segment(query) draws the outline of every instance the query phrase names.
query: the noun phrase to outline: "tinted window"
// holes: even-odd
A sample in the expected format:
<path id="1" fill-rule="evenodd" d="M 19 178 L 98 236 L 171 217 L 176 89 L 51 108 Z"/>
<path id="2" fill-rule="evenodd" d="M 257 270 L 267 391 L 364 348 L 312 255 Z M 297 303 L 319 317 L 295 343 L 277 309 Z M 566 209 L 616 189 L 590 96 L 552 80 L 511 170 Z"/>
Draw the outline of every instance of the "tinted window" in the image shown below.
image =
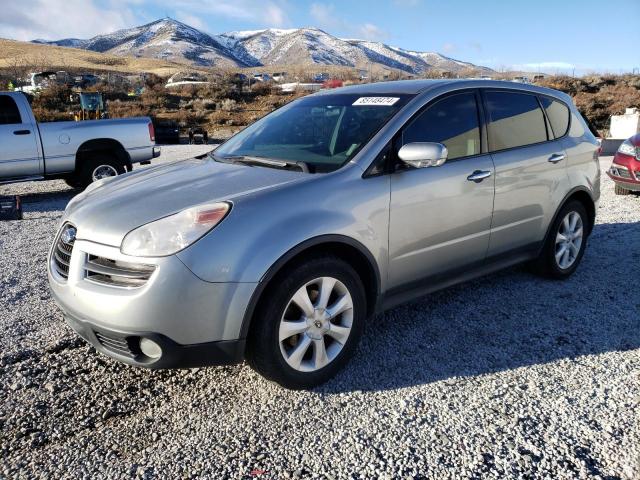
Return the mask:
<path id="1" fill-rule="evenodd" d="M 566 105 L 558 101 L 552 100 L 547 97 L 539 97 L 542 105 L 550 122 L 555 138 L 559 138 L 565 135 L 569 126 L 569 110 Z"/>
<path id="2" fill-rule="evenodd" d="M 0 95 L 0 124 L 18 124 L 22 123 L 18 108 L 15 102 L 11 97 L 4 95 Z"/>
<path id="3" fill-rule="evenodd" d="M 528 145 L 545 141 L 547 140 L 546 126 L 543 113 L 534 95 L 506 92 L 486 92 L 486 98 L 490 122 L 488 126 L 489 148 L 493 151 Z"/>
<path id="4" fill-rule="evenodd" d="M 466 93 L 447 97 L 430 106 L 413 121 L 403 132 L 403 144 L 415 142 L 435 142 L 444 144 L 448 150 L 448 158 L 453 159 L 473 155 L 480 153 L 480 135 L 477 106 L 474 93 Z"/>
<path id="5" fill-rule="evenodd" d="M 575 114 L 572 114 L 572 118 L 571 125 L 569 133 L 570 136 L 576 138 L 582 137 L 586 134 L 587 130 L 585 129 L 585 125 L 580 117 L 579 119 Z"/>

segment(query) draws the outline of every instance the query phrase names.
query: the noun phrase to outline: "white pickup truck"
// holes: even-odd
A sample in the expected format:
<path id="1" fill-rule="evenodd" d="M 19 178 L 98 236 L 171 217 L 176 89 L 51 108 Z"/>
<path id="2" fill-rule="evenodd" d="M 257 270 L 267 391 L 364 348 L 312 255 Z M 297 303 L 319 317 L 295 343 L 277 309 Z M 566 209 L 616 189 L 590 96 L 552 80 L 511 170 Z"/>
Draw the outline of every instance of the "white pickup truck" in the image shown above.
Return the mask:
<path id="1" fill-rule="evenodd" d="M 63 178 L 72 186 L 83 188 L 95 180 L 109 176 L 113 176 L 129 171 L 134 163 L 147 162 L 161 153 L 155 145 L 154 127 L 150 119 L 146 117 L 75 122 L 74 121 L 41 123 L 36 122 L 27 98 L 22 92 L 0 92 L 0 184 L 18 181 Z"/>

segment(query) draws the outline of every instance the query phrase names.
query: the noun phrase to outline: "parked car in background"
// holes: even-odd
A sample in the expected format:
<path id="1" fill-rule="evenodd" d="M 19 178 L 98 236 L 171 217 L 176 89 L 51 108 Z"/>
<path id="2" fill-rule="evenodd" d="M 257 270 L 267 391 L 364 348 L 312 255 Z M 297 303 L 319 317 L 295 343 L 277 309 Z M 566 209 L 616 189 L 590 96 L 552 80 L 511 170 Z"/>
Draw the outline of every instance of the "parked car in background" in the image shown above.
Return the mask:
<path id="1" fill-rule="evenodd" d="M 330 79 L 323 82 L 322 87 L 322 88 L 327 89 L 338 88 L 343 86 L 343 81 L 338 79 Z"/>
<path id="2" fill-rule="evenodd" d="M 615 185 L 615 193 L 619 195 L 627 195 L 633 192 L 640 192 L 640 133 L 623 142 L 615 154 L 612 164 L 607 172 L 608 176 L 612 179 Z"/>
<path id="3" fill-rule="evenodd" d="M 25 85 L 17 87 L 16 90 L 29 94 L 38 94 L 43 88 L 47 88 L 51 85 L 63 85 L 72 86 L 73 82 L 67 71 L 43 71 L 41 72 L 36 72 L 30 73 L 29 77 Z"/>
<path id="4" fill-rule="evenodd" d="M 313 81 L 318 83 L 322 83 L 330 79 L 330 75 L 328 73 L 322 72 L 324 73 L 319 73 L 314 75 L 313 77 Z"/>
<path id="5" fill-rule="evenodd" d="M 247 361 L 261 374 L 289 388 L 310 388 L 331 378 L 353 354 L 368 319 L 376 313 L 450 285 L 523 262 L 530 262 L 534 271 L 551 278 L 566 279 L 577 270 L 593 227 L 600 193 L 600 173 L 596 141 L 568 95 L 549 89 L 507 82 L 458 80 L 418 80 L 359 85 L 324 91 L 295 100 L 249 126 L 205 157 L 148 169 L 101 182 L 69 202 L 49 256 L 49 278 L 52 294 L 70 325 L 99 351 L 129 364 L 153 368 L 190 367 Z M 139 208 L 127 208 L 140 199 Z"/>
<path id="6" fill-rule="evenodd" d="M 166 120 L 159 120 L 154 123 L 156 143 L 161 144 L 180 144 L 180 131 L 178 123 L 174 121 Z"/>
<path id="7" fill-rule="evenodd" d="M 159 155 L 161 151 L 155 145 L 155 135 L 151 120 L 146 117 L 122 119 L 37 123 L 26 96 L 20 92 L 0 92 L 0 183 L 30 180 L 64 178 L 70 185 L 83 188 L 96 180 L 123 173 L 131 169 L 133 163 L 146 162 Z"/>
<path id="8" fill-rule="evenodd" d="M 272 79 L 276 82 L 283 82 L 286 80 L 287 76 L 287 72 L 277 72 L 272 74 Z"/>
<path id="9" fill-rule="evenodd" d="M 265 82 L 270 81 L 273 79 L 272 78 L 269 74 L 265 73 L 255 73 L 252 78 L 254 82 Z"/>

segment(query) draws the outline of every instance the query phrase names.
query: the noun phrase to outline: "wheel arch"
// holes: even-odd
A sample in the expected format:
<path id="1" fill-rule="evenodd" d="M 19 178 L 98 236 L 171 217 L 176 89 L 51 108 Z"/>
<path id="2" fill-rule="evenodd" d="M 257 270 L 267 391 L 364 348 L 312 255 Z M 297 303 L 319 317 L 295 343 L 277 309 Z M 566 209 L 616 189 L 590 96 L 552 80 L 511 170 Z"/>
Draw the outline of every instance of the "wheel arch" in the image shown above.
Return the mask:
<path id="1" fill-rule="evenodd" d="M 576 200 L 583 204 L 589 217 L 589 225 L 587 235 L 590 235 L 594 227 L 596 212 L 595 202 L 589 190 L 584 187 L 575 187 L 566 195 L 560 203 L 549 224 L 541 248 L 543 248 L 547 241 L 552 228 L 556 221 L 559 214 L 562 209 L 569 201 Z"/>
<path id="2" fill-rule="evenodd" d="M 92 139 L 85 142 L 80 145 L 76 153 L 75 164 L 74 170 L 77 171 L 82 160 L 91 154 L 100 153 L 106 153 L 113 154 L 121 161 L 122 161 L 127 171 L 131 171 L 132 167 L 129 154 L 120 142 L 114 139 L 108 138 L 101 138 L 97 139 Z"/>
<path id="3" fill-rule="evenodd" d="M 305 241 L 292 248 L 279 258 L 267 271 L 262 277 L 249 302 L 242 322 L 240 338 L 246 338 L 250 329 L 255 313 L 264 293 L 281 271 L 292 263 L 310 255 L 324 253 L 335 255 L 351 265 L 362 279 L 367 301 L 367 316 L 374 314 L 376 310 L 381 287 L 380 271 L 374 257 L 368 249 L 358 241 L 344 235 L 322 235 Z"/>

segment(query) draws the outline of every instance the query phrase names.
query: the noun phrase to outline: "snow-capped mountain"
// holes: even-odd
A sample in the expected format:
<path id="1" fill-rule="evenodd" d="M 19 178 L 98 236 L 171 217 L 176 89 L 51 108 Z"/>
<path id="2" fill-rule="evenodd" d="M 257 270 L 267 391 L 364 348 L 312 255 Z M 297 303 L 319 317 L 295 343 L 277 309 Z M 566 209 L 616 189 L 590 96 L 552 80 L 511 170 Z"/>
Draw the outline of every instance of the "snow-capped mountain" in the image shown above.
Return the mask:
<path id="1" fill-rule="evenodd" d="M 166 18 L 139 27 L 117 31 L 111 34 L 100 35 L 88 40 L 66 39 L 48 42 L 39 39 L 34 42 L 85 49 L 119 55 L 158 58 L 183 63 L 202 66 L 247 67 L 265 65 L 335 65 L 365 68 L 375 64 L 413 74 L 421 74 L 433 68 L 455 72 L 471 67 L 485 73 L 492 70 L 456 60 L 434 52 L 418 52 L 390 46 L 379 42 L 338 38 L 320 29 L 314 28 L 284 29 L 269 29 L 231 32 L 218 35 L 209 35 L 174 19 Z"/>
<path id="2" fill-rule="evenodd" d="M 165 18 L 134 28 L 120 30 L 109 34 L 99 35 L 88 40 L 66 39 L 55 41 L 47 41 L 39 40 L 35 42 L 77 48 L 123 56 L 149 57 L 202 66 L 254 66 L 258 64 L 251 57 L 242 55 L 241 49 L 230 49 L 224 44 L 219 42 L 216 37 L 202 32 L 174 19 Z"/>

